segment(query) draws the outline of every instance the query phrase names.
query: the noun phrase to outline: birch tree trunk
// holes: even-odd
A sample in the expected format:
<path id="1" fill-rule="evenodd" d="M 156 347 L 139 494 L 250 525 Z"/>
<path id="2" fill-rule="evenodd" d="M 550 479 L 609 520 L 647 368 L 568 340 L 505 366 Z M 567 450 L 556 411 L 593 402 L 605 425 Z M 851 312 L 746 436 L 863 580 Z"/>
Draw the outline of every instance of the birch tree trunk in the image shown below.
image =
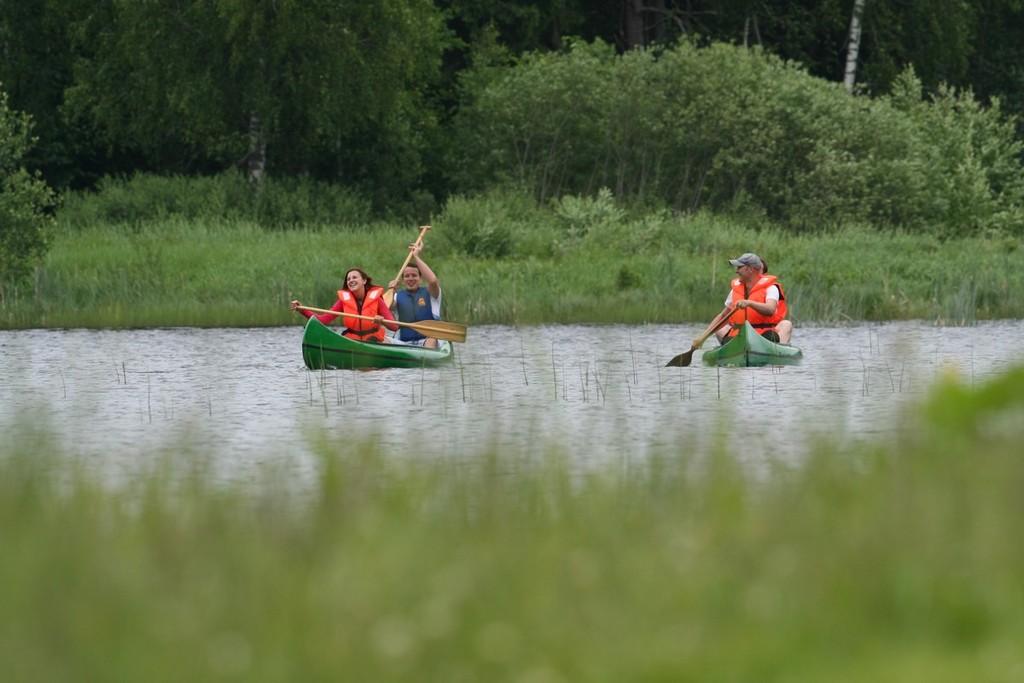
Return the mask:
<path id="1" fill-rule="evenodd" d="M 848 93 L 852 93 L 855 81 L 861 34 L 861 20 L 866 0 L 854 0 L 849 32 L 848 49 L 843 83 Z"/>
<path id="2" fill-rule="evenodd" d="M 744 24 L 743 45 L 746 48 L 750 46 L 749 40 L 751 28 L 753 29 L 754 37 L 758 45 L 763 45 L 763 44 L 759 30 L 757 14 L 755 14 L 746 16 Z"/>
<path id="3" fill-rule="evenodd" d="M 261 119 L 257 113 L 253 112 L 250 116 L 249 125 L 249 149 L 245 159 L 246 171 L 250 182 L 255 185 L 260 185 L 264 174 L 266 162 L 266 139 Z"/>

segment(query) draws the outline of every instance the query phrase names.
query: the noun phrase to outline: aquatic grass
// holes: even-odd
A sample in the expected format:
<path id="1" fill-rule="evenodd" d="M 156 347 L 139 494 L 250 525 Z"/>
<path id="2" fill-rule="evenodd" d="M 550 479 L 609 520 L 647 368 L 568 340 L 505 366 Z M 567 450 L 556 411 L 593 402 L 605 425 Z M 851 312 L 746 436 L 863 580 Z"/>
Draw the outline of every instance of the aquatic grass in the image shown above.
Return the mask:
<path id="1" fill-rule="evenodd" d="M 161 678 L 268 680 L 783 680 L 805 681 L 1004 680 L 1024 663 L 1016 644 L 1024 634 L 1024 549 L 1019 542 L 1024 461 L 1019 456 L 1022 369 L 974 389 L 950 379 L 941 384 L 895 442 L 850 448 L 819 440 L 806 459 L 752 470 L 737 453 L 664 448 L 649 458 L 578 467 L 582 455 L 538 444 L 532 456 L 517 456 L 495 449 L 428 460 L 387 455 L 374 443 L 315 437 L 319 463 L 314 477 L 297 481 L 270 470 L 254 481 L 211 481 L 209 466 L 224 454 L 197 454 L 172 443 L 137 475 L 114 484 L 48 446 L 45 427 L 0 444 L 0 656 L 10 677 L 23 680 L 113 680 Z"/>
<path id="2" fill-rule="evenodd" d="M 658 212 L 604 225 L 567 246 L 551 223 L 521 227 L 532 247 L 500 259 L 466 255 L 446 242 L 443 222 L 428 237 L 425 256 L 443 280 L 447 318 L 468 323 L 668 323 L 708 320 L 720 311 L 733 272 L 727 259 L 750 249 L 762 254 L 787 287 L 792 318 L 797 322 L 841 323 L 850 320 L 924 319 L 960 325 L 986 319 L 1024 316 L 1024 302 L 1008 293 L 1024 288 L 1024 253 L 1016 239 L 969 239 L 942 241 L 930 236 L 885 232 L 855 226 L 825 234 L 803 235 L 753 227 L 707 213 L 676 217 Z M 0 306 L 0 327 L 121 327 L 167 325 L 227 326 L 274 325 L 302 322 L 286 305 L 293 298 L 324 307 L 333 302 L 345 268 L 358 264 L 383 285 L 394 275 L 416 228 L 384 224 L 271 231 L 250 222 L 235 220 L 199 221 L 169 218 L 149 223 L 64 227 L 31 285 L 14 291 Z M 546 239 L 553 248 L 546 254 L 535 247 Z"/>
<path id="3" fill-rule="evenodd" d="M 137 228 L 122 226 L 118 229 L 83 229 L 65 232 L 59 241 L 65 248 L 53 249 L 46 267 L 40 270 L 32 296 L 8 308 L 9 320 L 44 326 L 256 325 L 283 324 L 298 319 L 286 306 L 292 297 L 330 305 L 346 268 L 358 265 L 386 283 L 395 273 L 384 274 L 383 254 L 374 244 L 393 242 L 391 253 L 403 251 L 408 238 L 384 227 L 375 231 L 349 230 L 342 235 L 326 230 L 271 232 L 245 221 L 208 224 L 171 219 Z"/>

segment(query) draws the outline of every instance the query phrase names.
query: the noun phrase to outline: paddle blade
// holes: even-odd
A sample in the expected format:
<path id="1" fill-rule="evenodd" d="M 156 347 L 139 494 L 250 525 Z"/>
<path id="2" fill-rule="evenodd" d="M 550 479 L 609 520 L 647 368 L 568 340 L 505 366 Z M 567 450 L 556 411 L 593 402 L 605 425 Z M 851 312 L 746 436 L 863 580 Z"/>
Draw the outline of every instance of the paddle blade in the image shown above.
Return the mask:
<path id="1" fill-rule="evenodd" d="M 691 347 L 689 350 L 674 357 L 667 363 L 665 367 L 686 367 L 690 365 L 695 347 Z"/>
<path id="2" fill-rule="evenodd" d="M 415 323 L 406 323 L 402 325 L 412 328 L 425 336 L 461 343 L 465 342 L 466 338 L 467 330 L 466 326 L 458 323 L 443 321 L 423 321 Z"/>

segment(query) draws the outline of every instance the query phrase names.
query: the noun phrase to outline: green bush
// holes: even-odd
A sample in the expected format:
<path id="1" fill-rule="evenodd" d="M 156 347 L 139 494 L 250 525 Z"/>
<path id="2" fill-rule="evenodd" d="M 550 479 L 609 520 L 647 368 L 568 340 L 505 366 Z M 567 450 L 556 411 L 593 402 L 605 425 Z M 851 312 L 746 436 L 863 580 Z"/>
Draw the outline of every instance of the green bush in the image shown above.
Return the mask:
<path id="1" fill-rule="evenodd" d="M 210 177 L 160 176 L 148 174 L 137 174 L 129 178 L 106 177 L 100 181 L 95 192 L 68 194 L 59 217 L 68 226 L 77 228 L 100 224 L 126 224 L 138 227 L 143 223 L 173 218 L 211 221 L 245 219 L 269 228 L 288 228 L 340 224 L 347 225 L 368 223 L 372 216 L 370 202 L 349 189 L 305 177 L 279 179 L 267 178 L 258 186 L 251 185 L 242 174 L 233 171 Z"/>
<path id="2" fill-rule="evenodd" d="M 898 80 L 891 97 L 849 96 L 838 84 L 811 77 L 800 67 L 759 50 L 720 44 L 702 48 L 686 43 L 668 49 L 636 50 L 617 56 L 609 45 L 574 43 L 563 53 L 530 54 L 502 75 L 466 80 L 468 92 L 456 125 L 463 141 L 460 184 L 481 188 L 513 178 L 543 203 L 554 197 L 573 235 L 581 228 L 572 216 L 581 197 L 596 197 L 600 187 L 610 187 L 620 201 L 668 206 L 677 211 L 710 210 L 742 214 L 779 223 L 795 231 L 825 232 L 840 224 L 863 223 L 936 234 L 945 237 L 1021 233 L 1024 189 L 1021 143 L 1013 138 L 1014 122 L 1003 115 L 997 102 L 984 108 L 968 93 L 944 89 L 927 101 L 911 71 Z"/>
<path id="3" fill-rule="evenodd" d="M 1024 155 L 1024 145 L 1015 135 L 1015 120 L 1003 115 L 998 99 L 987 108 L 982 107 L 970 92 L 941 87 L 936 95 L 928 100 L 922 98 L 922 85 L 910 67 L 897 80 L 891 100 L 894 108 L 907 114 L 915 124 L 920 136 L 927 141 L 921 161 L 927 175 L 926 191 L 933 193 L 932 202 L 939 210 L 934 218 L 940 236 L 955 237 L 984 233 L 1024 234 L 1024 175 L 1021 171 L 1021 160 Z"/>
<path id="4" fill-rule="evenodd" d="M 8 106 L 6 93 L 0 89 L 0 304 L 7 298 L 9 290 L 23 282 L 45 255 L 48 245 L 48 230 L 51 220 L 47 213 L 54 205 L 54 194 L 41 178 L 26 171 L 21 162 L 33 142 L 30 135 L 31 125 L 28 115 L 11 111 Z"/>
<path id="5" fill-rule="evenodd" d="M 590 233 L 589 241 L 602 248 L 615 249 L 625 254 L 656 253 L 662 248 L 671 249 L 673 244 L 681 240 L 688 241 L 692 253 L 698 253 L 703 249 L 699 242 L 707 240 L 707 234 L 700 238 L 688 240 L 685 234 L 689 222 L 686 217 L 677 216 L 666 210 L 658 211 L 627 221 L 616 223 L 603 223 Z"/>
<path id="6" fill-rule="evenodd" d="M 467 83 L 478 84 L 478 90 L 468 88 L 465 96 L 474 102 L 461 110 L 456 124 L 457 138 L 464 141 L 457 178 L 459 187 L 485 189 L 497 182 L 511 181 L 530 187 L 540 203 L 570 190 L 587 191 L 576 183 L 565 183 L 565 178 L 580 178 L 601 167 L 600 148 L 589 142 L 602 135 L 601 112 L 609 100 L 609 71 L 615 51 L 603 44 L 576 43 L 566 56 L 543 53 L 528 54 L 520 66 L 506 71 L 503 77 L 474 78 L 472 74 L 467 76 Z"/>
<path id="7" fill-rule="evenodd" d="M 241 217 L 246 213 L 247 195 L 244 178 L 239 174 L 231 173 L 215 177 L 159 176 L 139 173 L 129 177 L 105 177 L 100 180 L 94 192 L 78 192 L 66 194 L 59 218 L 63 224 L 77 228 L 106 224 L 124 224 L 138 226 L 143 223 L 175 217 L 193 220 L 204 218 L 209 220 Z"/>
<path id="8" fill-rule="evenodd" d="M 517 234 L 521 239 L 545 214 L 528 194 L 508 188 L 499 188 L 477 196 L 456 196 L 449 198 L 442 213 L 434 222 L 441 251 L 459 252 L 470 256 L 490 258 L 498 258 L 512 255 L 516 250 Z"/>
<path id="9" fill-rule="evenodd" d="M 313 180 L 307 177 L 276 179 L 269 181 L 255 192 L 254 215 L 256 222 L 263 226 L 283 228 L 324 225 L 358 225 L 368 223 L 372 218 L 370 202 L 346 187 Z"/>
<path id="10" fill-rule="evenodd" d="M 570 239 L 583 239 L 593 230 L 599 230 L 603 226 L 615 225 L 622 222 L 627 213 L 616 205 L 609 188 L 601 188 L 595 197 L 567 195 L 553 201 L 553 209 L 565 235 Z"/>

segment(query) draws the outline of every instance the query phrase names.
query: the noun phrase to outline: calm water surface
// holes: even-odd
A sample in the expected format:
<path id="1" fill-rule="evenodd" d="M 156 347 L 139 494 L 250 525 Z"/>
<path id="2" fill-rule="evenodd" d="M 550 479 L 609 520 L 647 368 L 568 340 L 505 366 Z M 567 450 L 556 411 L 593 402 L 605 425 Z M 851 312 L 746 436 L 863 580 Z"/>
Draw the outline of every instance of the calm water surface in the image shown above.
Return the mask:
<path id="1" fill-rule="evenodd" d="M 691 368 L 663 368 L 665 361 L 685 349 L 703 326 L 474 326 L 451 367 L 425 370 L 307 371 L 300 358 L 301 327 L 247 329 L 55 330 L 0 331 L 0 429 L 6 438 L 28 438 L 25 429 L 50 431 L 64 451 L 98 465 L 143 465 L 164 448 L 185 446 L 216 456 L 227 477 L 268 461 L 283 468 L 309 468 L 314 447 L 324 434 L 341 443 L 379 438 L 390 451 L 413 456 L 472 455 L 497 444 L 505 452 L 531 454 L 539 443 L 559 446 L 581 465 L 627 455 L 641 457 L 655 449 L 698 449 L 719 438 L 733 441 L 746 434 L 746 452 L 752 459 L 767 453 L 798 458 L 812 435 L 829 434 L 841 441 L 892 435 L 908 402 L 918 399 L 944 368 L 955 368 L 967 382 L 978 382 L 1024 360 L 1016 342 L 1024 336 L 1024 321 L 1003 321 L 950 329 L 916 322 L 799 328 L 793 341 L 805 351 L 804 365 L 794 368 L 720 369 L 702 367 L 697 352 Z"/>

